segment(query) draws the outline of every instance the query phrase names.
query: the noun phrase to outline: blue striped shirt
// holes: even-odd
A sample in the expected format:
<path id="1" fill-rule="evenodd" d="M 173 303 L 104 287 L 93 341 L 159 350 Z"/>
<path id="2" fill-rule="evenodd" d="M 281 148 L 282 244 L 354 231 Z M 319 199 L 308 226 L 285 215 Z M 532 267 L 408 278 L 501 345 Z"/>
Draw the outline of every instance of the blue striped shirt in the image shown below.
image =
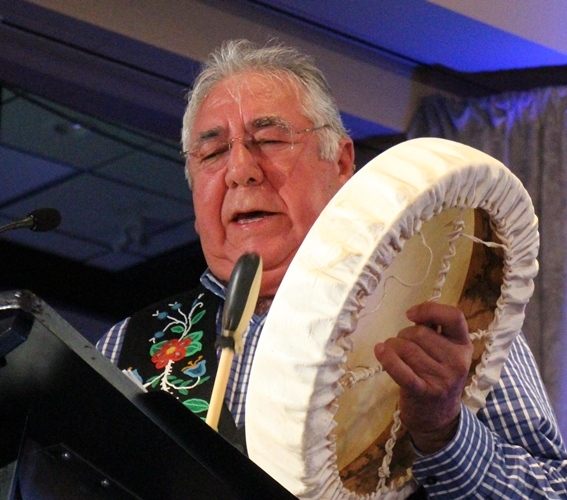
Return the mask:
<path id="1" fill-rule="evenodd" d="M 521 334 L 516 340 L 505 364 L 499 382 L 488 396 L 486 406 L 475 415 L 463 404 L 459 427 L 456 435 L 449 445 L 437 453 L 419 458 L 413 464 L 412 471 L 415 478 L 425 487 L 429 498 L 478 499 L 567 499 L 567 452 L 534 359 L 525 341 Z"/>
<path id="2" fill-rule="evenodd" d="M 500 380 L 488 397 L 486 406 L 475 415 L 463 404 L 457 434 L 448 446 L 436 453 L 418 457 L 412 468 L 413 475 L 426 490 L 429 498 L 452 499 L 567 499 L 567 452 L 534 359 L 521 334 L 516 340 L 503 369 Z M 252 361 L 260 333 L 266 318 L 254 316 L 244 336 L 244 352 L 242 356 L 235 356 L 225 398 L 238 426 L 244 425 L 245 399 Z M 96 346 L 114 362 L 118 360 L 128 318 L 112 328 Z M 224 300 L 225 288 L 209 271 L 200 278 L 204 286 Z M 221 307 L 217 314 L 217 334 L 220 334 Z"/>

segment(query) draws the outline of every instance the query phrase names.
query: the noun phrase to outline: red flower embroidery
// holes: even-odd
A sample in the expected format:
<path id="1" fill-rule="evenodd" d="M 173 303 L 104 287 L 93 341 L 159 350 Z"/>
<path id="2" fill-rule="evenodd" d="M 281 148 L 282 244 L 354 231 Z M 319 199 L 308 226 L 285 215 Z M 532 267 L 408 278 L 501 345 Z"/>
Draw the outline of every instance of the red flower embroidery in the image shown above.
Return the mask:
<path id="1" fill-rule="evenodd" d="M 154 354 L 151 359 L 154 363 L 157 369 L 161 369 L 165 367 L 169 361 L 176 362 L 184 358 L 186 354 L 186 348 L 191 344 L 192 340 L 191 338 L 186 338 L 182 340 L 176 339 L 168 340 L 161 348 L 161 349 Z"/>

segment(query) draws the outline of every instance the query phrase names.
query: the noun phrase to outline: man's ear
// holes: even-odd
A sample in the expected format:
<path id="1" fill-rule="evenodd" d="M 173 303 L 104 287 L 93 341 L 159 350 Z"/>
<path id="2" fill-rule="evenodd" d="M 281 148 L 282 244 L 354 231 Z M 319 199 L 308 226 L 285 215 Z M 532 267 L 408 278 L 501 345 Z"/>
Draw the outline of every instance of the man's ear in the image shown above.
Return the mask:
<path id="1" fill-rule="evenodd" d="M 200 233 L 199 228 L 199 224 L 197 218 L 194 223 L 194 227 L 197 234 L 199 235 Z"/>
<path id="2" fill-rule="evenodd" d="M 338 173 L 341 184 L 344 184 L 353 175 L 355 167 L 354 160 L 355 154 L 353 140 L 349 137 L 343 137 L 339 144 L 339 149 L 337 153 L 337 159 Z"/>

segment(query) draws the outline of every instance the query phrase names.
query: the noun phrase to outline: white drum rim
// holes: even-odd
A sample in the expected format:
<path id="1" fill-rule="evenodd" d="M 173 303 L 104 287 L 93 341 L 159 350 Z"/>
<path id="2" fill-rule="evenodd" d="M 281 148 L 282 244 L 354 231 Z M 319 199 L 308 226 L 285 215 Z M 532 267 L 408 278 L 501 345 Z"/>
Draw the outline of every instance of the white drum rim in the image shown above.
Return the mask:
<path id="1" fill-rule="evenodd" d="M 344 334 L 354 330 L 355 312 L 362 307 L 352 292 L 373 285 L 367 269 L 375 265 L 378 252 L 382 261 L 393 260 L 398 252 L 384 244 L 385 237 L 397 239 L 400 246 L 412 235 L 422 222 L 434 217 L 439 211 L 454 207 L 481 208 L 489 214 L 497 236 L 505 246 L 504 279 L 491 328 L 495 340 L 488 346 L 462 401 L 475 412 L 484 406 L 486 396 L 498 379 L 512 343 L 523 323 L 525 307 L 533 292 L 533 281 L 538 269 L 536 258 L 539 242 L 536 217 L 528 194 L 518 179 L 499 161 L 471 147 L 444 139 L 422 138 L 405 142 L 388 150 L 374 159 L 344 185 L 318 218 L 296 255 L 276 295 L 259 341 L 250 377 L 246 407 L 246 427 L 249 457 L 296 496 L 315 498 L 395 498 L 399 493 L 379 494 L 371 497 L 355 495 L 343 488 L 334 459 L 334 444 L 331 436 L 334 425 L 335 402 L 341 391 L 338 381 L 342 373 L 339 367 L 349 346 Z M 297 290 L 313 290 L 315 280 L 341 312 L 332 314 L 310 307 L 298 321 L 289 311 L 302 307 L 302 294 Z M 341 257 L 324 256 L 316 262 L 317 271 L 324 276 L 313 276 L 314 263 L 310 247 L 323 244 L 344 245 L 343 225 L 352 234 L 354 225 L 358 237 L 347 242 L 355 246 Z M 298 329 L 308 329 L 308 340 L 299 350 L 290 348 L 287 335 Z M 303 384 L 319 388 L 307 397 L 309 403 L 305 408 L 292 391 Z M 354 271 L 358 271 L 353 279 L 341 279 Z M 332 283 L 321 283 L 327 273 Z M 354 197 L 356 207 L 344 200 Z M 377 191 L 381 198 L 376 202 Z"/>

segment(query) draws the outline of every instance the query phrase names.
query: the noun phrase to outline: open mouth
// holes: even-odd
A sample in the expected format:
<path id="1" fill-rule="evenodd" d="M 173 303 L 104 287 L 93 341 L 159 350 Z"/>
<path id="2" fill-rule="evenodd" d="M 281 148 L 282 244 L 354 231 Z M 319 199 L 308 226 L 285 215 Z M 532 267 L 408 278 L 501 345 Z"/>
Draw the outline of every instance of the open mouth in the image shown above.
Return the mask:
<path id="1" fill-rule="evenodd" d="M 255 222 L 267 217 L 274 215 L 275 214 L 271 212 L 259 211 L 250 211 L 252 212 L 240 213 L 236 214 L 232 221 L 241 224 Z"/>

